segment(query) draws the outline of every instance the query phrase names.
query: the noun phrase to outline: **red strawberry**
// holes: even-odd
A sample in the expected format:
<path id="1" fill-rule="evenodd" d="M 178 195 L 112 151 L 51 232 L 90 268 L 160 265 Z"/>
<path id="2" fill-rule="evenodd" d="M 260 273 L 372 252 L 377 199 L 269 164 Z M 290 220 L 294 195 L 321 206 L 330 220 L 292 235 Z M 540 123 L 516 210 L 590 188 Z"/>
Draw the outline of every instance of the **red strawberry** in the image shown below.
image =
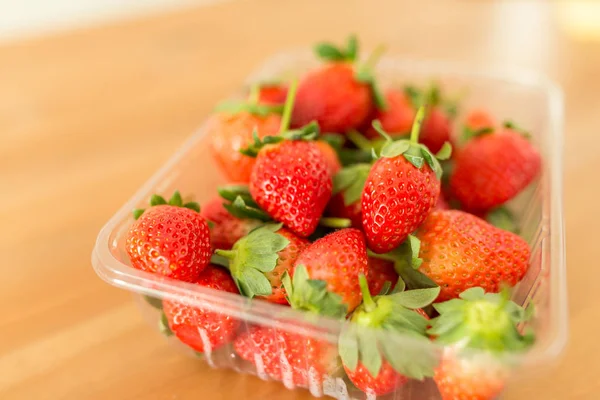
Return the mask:
<path id="1" fill-rule="evenodd" d="M 436 370 L 434 379 L 444 400 L 460 400 L 464 399 L 489 400 L 496 398 L 502 390 L 510 371 L 510 366 L 506 364 L 507 354 L 516 355 L 528 349 L 534 341 L 534 336 L 530 333 L 522 334 L 517 326 L 528 321 L 533 315 L 533 308 L 524 309 L 509 300 L 507 291 L 497 294 L 485 293 L 481 287 L 474 287 L 460 294 L 460 298 L 433 305 L 440 315 L 431 321 L 431 327 L 428 331 L 439 344 L 447 346 L 440 365 Z"/>
<path id="2" fill-rule="evenodd" d="M 415 117 L 416 110 L 412 103 L 410 98 L 402 91 L 392 89 L 387 91 L 385 96 L 387 107 L 385 110 L 377 110 L 374 114 L 372 119 L 381 121 L 382 129 L 389 133 L 391 137 L 404 136 L 408 136 Z M 376 139 L 381 136 L 372 126 L 368 126 L 365 131 L 365 136 L 370 139 Z"/>
<path id="3" fill-rule="evenodd" d="M 310 279 L 326 281 L 327 290 L 342 297 L 343 301 L 348 307 L 349 313 L 360 304 L 362 296 L 358 284 L 358 274 L 368 274 L 368 260 L 363 233 L 353 227 L 336 231 L 314 242 L 302 252 L 296 261 L 292 277 L 300 266 L 304 266 Z"/>
<path id="4" fill-rule="evenodd" d="M 426 376 L 433 376 L 433 369 L 436 364 L 436 358 L 430 354 L 429 342 L 426 336 L 428 321 L 420 308 L 426 306 L 436 298 L 440 288 L 421 289 L 403 292 L 404 285 L 397 287 L 398 291 L 373 297 L 370 296 L 366 278 L 361 274 L 360 285 L 363 295 L 363 304 L 352 313 L 351 324 L 342 332 L 339 341 L 339 353 L 349 379 L 365 393 L 378 396 L 390 393 L 408 381 L 408 377 L 422 379 Z M 410 343 L 392 339 L 395 334 L 404 334 Z M 413 359 L 404 353 L 420 354 Z"/>
<path id="5" fill-rule="evenodd" d="M 180 341 L 197 351 L 209 353 L 223 345 L 232 341 L 241 321 L 230 316 L 180 302 L 163 300 L 163 309 L 170 329 Z M 213 265 L 209 265 L 193 283 L 211 289 L 233 293 L 238 293 L 236 286 L 227 272 Z"/>
<path id="6" fill-rule="evenodd" d="M 259 222 L 255 220 L 238 218 L 232 215 L 222 204 L 228 202 L 219 197 L 216 197 L 211 200 L 202 206 L 201 215 L 208 221 L 213 223 L 210 229 L 211 242 L 213 249 L 231 249 L 236 241 L 245 236 L 253 229 L 257 227 Z"/>
<path id="7" fill-rule="evenodd" d="M 304 77 L 300 84 L 292 117 L 292 127 L 299 127 L 316 120 L 323 132 L 338 132 L 343 133 L 350 129 L 357 128 L 365 123 L 375 105 L 381 108 L 385 108 L 384 100 L 377 90 L 371 70 L 381 52 L 375 52 L 370 59 L 361 68 L 355 68 L 353 64 L 357 55 L 357 46 L 356 38 L 350 37 L 347 48 L 343 50 L 329 44 L 321 44 L 316 47 L 317 55 L 330 62 L 319 69 L 310 72 Z"/>
<path id="8" fill-rule="evenodd" d="M 287 87 L 283 85 L 276 83 L 264 83 L 260 85 L 258 97 L 258 101 L 260 104 L 277 105 L 284 105 L 287 95 Z"/>
<path id="9" fill-rule="evenodd" d="M 427 147 L 430 151 L 435 153 L 439 151 L 446 142 L 452 142 L 452 138 L 451 134 L 452 128 L 452 123 L 450 119 L 440 107 L 432 107 L 428 112 L 426 118 L 424 119 L 420 137 L 420 142 Z"/>
<path id="10" fill-rule="evenodd" d="M 368 261 L 369 265 L 369 270 L 367 279 L 370 293 L 374 296 L 378 295 L 384 287 L 388 281 L 392 290 L 399 278 L 394 268 L 394 263 L 388 260 L 373 257 L 369 257 Z"/>
<path id="11" fill-rule="evenodd" d="M 418 270 L 441 287 L 439 302 L 454 298 L 470 287 L 480 286 L 489 292 L 498 292 L 503 284 L 513 286 L 522 279 L 527 270 L 531 251 L 526 241 L 513 233 L 499 229 L 471 214 L 456 210 L 441 210 L 432 212 L 416 232 L 416 236 L 420 241 L 420 250 L 417 255 L 423 259 Z"/>
<path id="12" fill-rule="evenodd" d="M 239 109 L 232 107 L 231 111 L 222 111 L 215 114 L 207 121 L 204 127 L 206 134 L 209 138 L 212 155 L 222 171 L 229 180 L 237 182 L 248 182 L 250 177 L 252 167 L 255 163 L 254 159 L 241 153 L 240 150 L 249 145 L 253 139 L 253 131 L 260 138 L 270 135 L 275 135 L 279 130 L 282 116 L 270 111 L 269 106 L 247 105 L 246 109 Z"/>
<path id="13" fill-rule="evenodd" d="M 274 328 L 260 327 L 253 327 L 241 335 L 234 341 L 234 349 L 240 357 L 256 365 L 259 376 L 266 374 L 274 379 L 283 381 L 286 386 L 290 388 L 297 386 L 309 386 L 311 382 L 321 383 L 325 376 L 333 372 L 337 353 L 334 346 L 327 342 Z"/>
<path id="14" fill-rule="evenodd" d="M 328 143 L 324 141 L 319 140 L 314 142 L 319 149 L 322 153 L 326 161 L 326 163 L 329 168 L 330 173 L 332 177 L 340 171 L 342 167 L 337 154 L 334 148 Z"/>
<path id="15" fill-rule="evenodd" d="M 452 193 L 465 209 L 472 210 L 488 210 L 503 204 L 517 195 L 524 189 L 539 175 L 541 167 L 541 159 L 539 153 L 521 133 L 509 128 L 493 133 L 487 133 L 476 137 L 469 141 L 457 156 L 450 182 Z"/>
<path id="16" fill-rule="evenodd" d="M 134 268 L 184 281 L 194 281 L 208 264 L 211 256 L 211 249 L 209 228 L 205 220 L 198 212 L 199 208 L 197 203 L 188 203 L 184 205 L 178 192 L 175 193 L 167 205 L 165 199 L 159 196 L 153 196 L 151 202 L 152 207 L 147 210 L 135 210 L 134 215 L 138 218 L 128 231 L 126 239 L 126 251 Z"/>
<path id="17" fill-rule="evenodd" d="M 333 217 L 351 219 L 353 227 L 362 228 L 361 198 L 364 186 L 371 167 L 371 164 L 355 164 L 341 170 L 333 178 L 333 196 L 327 208 L 328 214 Z"/>
<path id="18" fill-rule="evenodd" d="M 426 147 L 417 143 L 418 133 L 425 111 L 422 106 L 418 111 L 412 130 L 410 140 L 389 141 L 381 151 L 381 157 L 374 164 L 368 176 L 362 195 L 362 206 L 363 226 L 370 250 L 378 253 L 389 252 L 405 240 L 424 220 L 437 202 L 440 192 L 441 167 L 438 161 Z M 447 158 L 450 154 L 444 149 L 444 154 L 439 154 L 438 158 Z M 379 124 L 374 124 L 375 128 L 380 129 Z"/>
<path id="19" fill-rule="evenodd" d="M 473 131 L 477 131 L 483 129 L 489 128 L 493 128 L 496 126 L 496 122 L 490 113 L 482 109 L 476 109 L 467 114 L 465 121 L 465 126 Z"/>
<path id="20" fill-rule="evenodd" d="M 230 260 L 229 269 L 232 276 L 242 295 L 252 298 L 256 296 L 265 300 L 281 304 L 287 304 L 286 293 L 282 286 L 282 278 L 285 272 L 291 270 L 300 252 L 308 246 L 309 242 L 296 236 L 279 224 L 269 224 L 254 230 L 237 241 L 231 250 L 217 250 L 216 254 L 226 257 Z"/>
<path id="21" fill-rule="evenodd" d="M 435 207 L 436 210 L 449 210 L 450 208 L 450 207 L 448 203 L 445 199 L 443 195 L 438 196 L 438 200 Z"/>
<path id="22" fill-rule="evenodd" d="M 313 138 L 318 134 L 318 125 L 310 124 L 299 130 L 287 131 L 297 87 L 295 82 L 290 86 L 282 120 L 281 133 L 278 137 L 267 137 L 262 142 L 257 139 L 244 153 L 256 156 L 256 162 L 252 170 L 249 189 L 252 197 L 259 207 L 275 220 L 282 223 L 294 233 L 302 237 L 307 237 L 315 231 L 321 216 L 331 196 L 332 188 L 332 178 L 327 160 L 315 142 L 303 140 Z"/>

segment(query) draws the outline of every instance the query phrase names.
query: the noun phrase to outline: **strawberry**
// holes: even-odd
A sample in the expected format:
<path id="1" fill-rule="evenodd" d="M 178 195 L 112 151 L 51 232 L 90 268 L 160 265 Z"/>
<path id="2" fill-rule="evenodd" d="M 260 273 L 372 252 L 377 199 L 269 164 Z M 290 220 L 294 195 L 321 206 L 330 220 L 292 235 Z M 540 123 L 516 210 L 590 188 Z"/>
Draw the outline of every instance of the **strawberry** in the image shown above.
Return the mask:
<path id="1" fill-rule="evenodd" d="M 368 175 L 362 195 L 362 210 L 363 226 L 370 250 L 379 253 L 389 252 L 405 240 L 407 236 L 421 224 L 436 204 L 440 193 L 440 179 L 442 171 L 437 158 L 444 159 L 449 157 L 451 148 L 448 144 L 435 158 L 426 147 L 417 143 L 420 126 L 423 120 L 425 110 L 422 106 L 417 113 L 412 129 L 410 140 L 389 141 L 381 150 L 381 157 L 375 162 Z M 383 135 L 387 135 L 381 128 L 379 123 L 373 124 Z"/>
<path id="2" fill-rule="evenodd" d="M 358 284 L 358 274 L 368 274 L 368 261 L 364 237 L 361 231 L 353 228 L 346 228 L 334 232 L 315 241 L 302 252 L 295 262 L 294 269 L 291 274 L 294 278 L 295 271 L 301 267 L 305 268 L 311 279 L 326 281 L 326 290 L 340 296 L 350 312 L 360 304 L 362 296 Z"/>
<path id="3" fill-rule="evenodd" d="M 465 126 L 473 131 L 477 131 L 483 129 L 489 128 L 493 128 L 496 126 L 496 122 L 489 112 L 482 109 L 475 109 L 468 113 L 465 119 Z"/>
<path id="4" fill-rule="evenodd" d="M 432 107 L 428 112 L 427 117 L 424 119 L 420 137 L 420 142 L 433 152 L 438 152 L 446 142 L 452 142 L 452 124 L 451 120 L 445 112 L 439 107 Z"/>
<path id="5" fill-rule="evenodd" d="M 282 121 L 281 134 L 275 137 L 270 136 L 261 141 L 257 139 L 251 146 L 244 150 L 245 154 L 256 156 L 256 162 L 252 170 L 249 188 L 253 199 L 265 212 L 275 220 L 282 223 L 295 234 L 305 238 L 315 231 L 322 214 L 331 196 L 332 188 L 332 178 L 326 158 L 314 142 L 303 140 L 314 138 L 318 133 L 318 125 L 311 124 L 299 130 L 287 131 L 297 87 L 295 81 L 290 87 Z"/>
<path id="6" fill-rule="evenodd" d="M 319 140 L 314 142 L 319 149 L 323 155 L 326 161 L 330 173 L 332 177 L 339 172 L 342 168 L 341 164 L 338 157 L 336 150 L 328 143 L 321 140 Z"/>
<path id="7" fill-rule="evenodd" d="M 444 400 L 457 400 L 461 399 L 488 400 L 496 398 L 502 390 L 510 371 L 510 367 L 506 362 L 510 357 L 528 349 L 534 343 L 534 336 L 529 332 L 521 333 L 517 326 L 530 320 L 533 315 L 533 307 L 524 309 L 508 299 L 507 290 L 496 294 L 486 293 L 479 286 L 467 290 L 460 294 L 459 298 L 432 305 L 441 314 L 431 321 L 431 327 L 428 331 L 439 344 L 447 346 L 440 364 L 435 373 L 434 379 Z"/>
<path id="8" fill-rule="evenodd" d="M 399 277 L 394 268 L 394 263 L 390 261 L 374 257 L 369 257 L 368 261 L 369 265 L 369 270 L 367 279 L 370 293 L 375 296 L 379 294 L 386 286 L 386 282 L 389 284 L 391 289 L 393 289 Z"/>
<path id="9" fill-rule="evenodd" d="M 428 348 L 429 342 L 426 336 L 428 320 L 420 309 L 431 303 L 438 296 L 439 288 L 420 289 L 403 292 L 404 286 L 400 280 L 396 290 L 389 295 L 383 294 L 371 298 L 366 277 L 360 275 L 360 286 L 363 296 L 363 303 L 352 313 L 351 324 L 340 334 L 339 345 L 339 353 L 345 370 L 349 378 L 359 389 L 368 394 L 378 396 L 390 393 L 408 381 L 408 378 L 422 379 L 427 376 L 432 376 L 437 359 Z M 395 334 L 404 334 L 408 343 L 396 339 Z M 417 353 L 418 357 L 410 358 Z"/>
<path id="10" fill-rule="evenodd" d="M 183 203 L 179 192 L 175 192 L 169 202 L 160 196 L 154 195 L 151 200 L 151 207 L 147 210 L 135 210 L 134 215 L 137 219 L 128 231 L 126 238 L 126 250 L 132 266 L 137 269 L 188 282 L 194 281 L 209 263 L 211 252 L 210 235 L 208 226 L 205 220 L 199 213 L 199 207 L 197 203 Z"/>
<path id="11" fill-rule="evenodd" d="M 371 167 L 370 164 L 361 163 L 352 165 L 341 170 L 333 178 L 333 195 L 327 209 L 328 215 L 339 218 L 346 218 L 352 220 L 352 226 L 356 228 L 362 228 L 361 198 L 364 186 Z"/>
<path id="12" fill-rule="evenodd" d="M 336 354 L 335 347 L 328 342 L 275 328 L 253 326 L 235 339 L 234 344 L 235 352 L 243 359 L 255 364 L 258 371 L 259 376 L 265 374 L 276 380 L 281 380 L 289 388 L 296 386 L 309 386 L 311 382 L 322 382 L 326 376 L 332 373 L 336 364 Z"/>
<path id="13" fill-rule="evenodd" d="M 445 199 L 443 195 L 441 194 L 438 198 L 438 200 L 436 204 L 434 209 L 439 210 L 446 210 L 450 209 L 450 207 L 448 203 Z"/>
<path id="14" fill-rule="evenodd" d="M 372 117 L 373 120 L 379 120 L 383 129 L 392 137 L 403 136 L 408 136 L 410 132 L 415 116 L 416 110 L 411 101 L 411 98 L 402 91 L 394 89 L 391 89 L 386 92 L 385 97 L 387 106 L 385 110 L 376 110 Z M 365 129 L 365 136 L 370 139 L 378 139 L 380 136 L 377 130 L 370 126 Z"/>
<path id="15" fill-rule="evenodd" d="M 353 65 L 357 58 L 358 46 L 356 38 L 352 36 L 348 39 L 347 49 L 340 49 L 330 44 L 319 44 L 315 49 L 318 56 L 328 62 L 322 67 L 307 74 L 302 80 L 299 87 L 295 106 L 292 117 L 292 127 L 301 127 L 313 121 L 318 123 L 322 131 L 343 133 L 350 129 L 357 128 L 365 123 L 375 105 L 379 108 L 385 108 L 385 100 L 380 94 L 375 83 L 372 72 L 373 66 L 381 54 L 381 48 L 374 52 L 370 58 L 364 65 L 357 68 Z"/>
<path id="16" fill-rule="evenodd" d="M 225 102 L 217 106 L 217 112 L 210 117 L 204 127 L 206 134 L 209 138 L 211 152 L 217 164 L 229 180 L 244 183 L 249 181 L 251 170 L 254 163 L 253 159 L 241 153 L 240 150 L 250 144 L 255 136 L 262 138 L 269 135 L 274 135 L 278 132 L 281 122 L 281 106 L 258 104 L 258 94 L 252 96 L 248 102 Z"/>
<path id="17" fill-rule="evenodd" d="M 411 248 L 405 252 L 407 264 L 395 265 L 409 286 L 419 286 L 419 281 L 412 285 L 413 280 L 422 278 L 415 269 L 425 275 L 425 279 L 441 287 L 439 302 L 455 298 L 462 292 L 471 287 L 480 286 L 488 292 L 498 292 L 503 284 L 513 286 L 523 278 L 527 270 L 531 251 L 526 241 L 513 233 L 499 229 L 471 214 L 456 210 L 437 210 L 432 212 L 416 232 L 416 237 L 410 236 L 406 246 Z"/>
<path id="18" fill-rule="evenodd" d="M 503 204 L 517 195 L 524 189 L 540 174 L 541 166 L 541 158 L 538 152 L 522 134 L 513 128 L 507 127 L 494 133 L 483 132 L 468 142 L 457 156 L 450 182 L 452 193 L 466 210 L 488 210 Z"/>
<path id="19" fill-rule="evenodd" d="M 213 249 L 231 249 L 236 241 L 245 236 L 253 229 L 259 225 L 259 222 L 255 220 L 238 218 L 229 213 L 223 205 L 224 201 L 227 205 L 229 203 L 218 196 L 211 200 L 202 206 L 200 214 L 208 221 L 212 222 L 210 229 L 210 236 Z"/>
<path id="20" fill-rule="evenodd" d="M 232 341 L 241 322 L 229 316 L 206 309 L 190 305 L 184 302 L 179 302 L 168 300 L 163 300 L 163 310 L 168 322 L 168 327 L 180 341 L 197 351 L 208 353 Z M 213 265 L 208 265 L 193 283 L 206 288 L 232 293 L 238 293 L 236 286 L 227 272 Z"/>
<path id="21" fill-rule="evenodd" d="M 258 100 L 259 104 L 276 105 L 284 105 L 287 95 L 287 87 L 279 83 L 275 82 L 269 83 L 262 83 L 259 88 Z"/>
<path id="22" fill-rule="evenodd" d="M 235 243 L 232 250 L 217 249 L 215 253 L 229 259 L 229 271 L 241 294 L 251 298 L 255 296 L 268 301 L 281 304 L 287 304 L 286 295 L 282 285 L 282 277 L 284 273 L 292 268 L 296 259 L 302 250 L 308 246 L 309 242 L 296 236 L 288 230 L 281 227 L 281 224 L 267 224 L 256 229 L 240 239 Z"/>

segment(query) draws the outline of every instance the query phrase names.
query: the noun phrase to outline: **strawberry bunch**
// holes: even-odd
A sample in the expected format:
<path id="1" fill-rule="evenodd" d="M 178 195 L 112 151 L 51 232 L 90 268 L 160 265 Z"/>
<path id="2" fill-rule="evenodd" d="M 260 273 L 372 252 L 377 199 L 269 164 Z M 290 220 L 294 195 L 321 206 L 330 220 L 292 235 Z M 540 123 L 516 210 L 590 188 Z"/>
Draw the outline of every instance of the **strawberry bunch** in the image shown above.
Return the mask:
<path id="1" fill-rule="evenodd" d="M 492 399 L 503 389 L 507 368 L 502 362 L 502 353 L 525 351 L 533 342 L 532 334 L 522 334 L 522 327 L 533 315 L 509 300 L 507 289 L 521 282 L 528 270 L 531 250 L 526 240 L 518 236 L 519 224 L 511 209 L 511 200 L 540 176 L 541 158 L 522 130 L 509 123 L 499 127 L 491 114 L 480 108 L 466 116 L 461 138 L 455 136 L 456 103 L 443 98 L 437 84 L 424 91 L 408 84 L 401 88 L 389 86 L 381 93 L 374 69 L 382 48 L 361 63 L 357 38 L 351 37 L 343 48 L 325 42 L 315 48 L 324 65 L 293 81 L 254 85 L 245 100 L 220 104 L 205 126 L 215 161 L 228 180 L 204 206 L 183 201 L 178 191 L 169 200 L 153 195 L 148 210 L 137 210 L 125 242 L 132 267 L 155 275 L 159 279 L 173 279 L 221 292 L 223 296 L 240 296 L 293 309 L 306 317 L 297 322 L 302 331 L 292 331 L 275 320 L 263 325 L 241 324 L 232 312 L 218 312 L 218 305 L 206 306 L 200 297 L 149 299 L 161 312 L 161 328 L 197 352 L 234 351 L 236 356 L 252 364 L 261 375 L 285 382 L 287 387 L 320 384 L 341 371 L 360 391 L 377 396 L 395 391 L 411 379 L 434 378 L 444 399 Z M 305 332 L 315 328 L 319 317 L 340 320 L 342 327 L 338 343 Z M 476 357 L 488 358 L 498 374 L 482 371 Z"/>

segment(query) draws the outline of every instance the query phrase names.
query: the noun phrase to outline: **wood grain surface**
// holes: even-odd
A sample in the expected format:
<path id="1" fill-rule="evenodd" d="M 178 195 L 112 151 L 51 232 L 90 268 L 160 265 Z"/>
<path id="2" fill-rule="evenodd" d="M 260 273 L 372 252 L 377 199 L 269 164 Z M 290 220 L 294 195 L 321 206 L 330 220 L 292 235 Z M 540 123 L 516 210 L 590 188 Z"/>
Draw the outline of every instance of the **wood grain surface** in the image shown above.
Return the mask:
<path id="1" fill-rule="evenodd" d="M 358 32 L 368 46 L 384 40 L 393 52 L 412 57 L 467 61 L 476 65 L 521 66 L 544 72 L 564 87 L 566 105 L 565 189 L 570 325 L 570 341 L 556 370 L 508 390 L 505 399 L 597 399 L 600 395 L 600 375 L 592 367 L 600 355 L 600 324 L 598 320 L 600 271 L 598 267 L 599 185 L 600 42 L 593 39 L 597 33 L 574 29 L 561 2 L 424 1 L 301 1 L 256 0 L 232 2 L 3 45 L 0 49 L 0 300 L 3 306 L 0 321 L 0 399 L 310 399 L 306 391 L 287 392 L 282 385 L 224 370 L 214 370 L 173 350 L 142 319 L 129 293 L 109 286 L 96 277 L 90 265 L 90 254 L 98 229 L 166 159 L 208 114 L 216 101 L 232 92 L 261 60 L 280 49 L 308 45 L 322 38 L 341 40 L 349 32 Z"/>

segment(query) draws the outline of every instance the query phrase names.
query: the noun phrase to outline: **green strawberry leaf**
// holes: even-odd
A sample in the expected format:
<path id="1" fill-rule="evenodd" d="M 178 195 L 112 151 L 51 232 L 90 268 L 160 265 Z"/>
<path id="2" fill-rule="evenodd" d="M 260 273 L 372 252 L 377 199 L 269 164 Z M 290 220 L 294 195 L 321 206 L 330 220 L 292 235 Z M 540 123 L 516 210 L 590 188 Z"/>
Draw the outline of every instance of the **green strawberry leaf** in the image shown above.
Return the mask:
<path id="1" fill-rule="evenodd" d="M 190 209 L 199 213 L 200 211 L 200 206 L 198 202 L 195 202 L 191 201 L 193 202 L 188 202 L 184 204 L 183 205 L 184 208 L 186 208 Z"/>
<path id="2" fill-rule="evenodd" d="M 252 133 L 253 141 L 246 147 L 239 150 L 241 154 L 251 157 L 256 157 L 259 151 L 265 146 L 271 144 L 275 144 L 280 142 L 284 140 L 284 137 L 280 135 L 274 136 L 271 135 L 263 137 L 262 139 L 258 137 L 258 132 L 255 127 Z"/>
<path id="3" fill-rule="evenodd" d="M 332 147 L 338 152 L 340 151 L 345 142 L 345 139 L 343 135 L 335 133 L 324 133 L 320 135 L 320 140 L 321 140 L 327 143 Z"/>
<path id="4" fill-rule="evenodd" d="M 353 34 L 348 37 L 347 44 L 345 54 L 347 60 L 351 62 L 355 62 L 357 58 L 359 49 L 359 46 L 358 41 L 356 35 Z"/>
<path id="5" fill-rule="evenodd" d="M 403 341 L 395 339 L 380 341 L 382 351 L 386 359 L 395 371 L 405 376 L 418 380 L 422 380 L 427 377 L 433 377 L 435 369 L 439 363 L 439 358 L 433 347 L 429 345 L 426 338 L 420 338 L 415 334 L 410 341 Z M 412 343 L 413 340 L 422 341 L 422 343 Z"/>
<path id="6" fill-rule="evenodd" d="M 355 371 L 357 367 L 359 359 L 359 351 L 358 338 L 356 332 L 356 327 L 351 324 L 343 330 L 338 339 L 338 351 L 343 364 L 351 371 Z"/>
<path id="7" fill-rule="evenodd" d="M 504 121 L 502 125 L 506 128 L 515 131 L 519 133 L 525 138 L 527 139 L 531 139 L 531 135 L 530 132 L 524 129 L 516 124 L 512 121 Z"/>
<path id="8" fill-rule="evenodd" d="M 163 308 L 162 301 L 160 298 L 156 298 L 148 295 L 143 295 L 143 297 L 148 304 L 154 308 L 160 310 Z"/>
<path id="9" fill-rule="evenodd" d="M 469 127 L 465 126 L 463 129 L 462 135 L 460 139 L 461 139 L 461 143 L 464 144 L 474 138 L 493 133 L 495 128 L 491 127 L 486 127 L 478 129 L 475 130 Z"/>
<path id="10" fill-rule="evenodd" d="M 381 296 L 386 295 L 390 292 L 391 288 L 391 282 L 389 281 L 385 281 L 381 289 L 377 295 L 377 296 Z"/>
<path id="11" fill-rule="evenodd" d="M 472 301 L 480 300 L 484 298 L 485 292 L 482 287 L 472 287 L 462 292 L 459 296 L 460 299 Z"/>
<path id="12" fill-rule="evenodd" d="M 433 280 L 426 275 L 419 271 L 414 269 L 409 265 L 405 263 L 398 262 L 394 264 L 397 272 L 405 282 L 407 287 L 411 289 L 426 288 L 434 288 L 438 286 Z"/>
<path id="13" fill-rule="evenodd" d="M 363 163 L 364 164 L 357 164 L 343 169 L 336 174 L 333 179 L 333 193 L 336 194 L 343 191 L 344 205 L 350 205 L 361 199 L 365 183 L 372 165 Z"/>
<path id="14" fill-rule="evenodd" d="M 405 86 L 404 89 L 404 93 L 409 99 L 412 106 L 416 108 L 421 106 L 424 104 L 423 95 L 422 91 L 413 86 Z"/>
<path id="15" fill-rule="evenodd" d="M 339 49 L 334 45 L 327 43 L 320 43 L 315 46 L 315 52 L 317 56 L 323 60 L 328 61 L 344 61 L 347 57 L 345 53 Z"/>
<path id="16" fill-rule="evenodd" d="M 133 214 L 134 220 L 138 220 L 145 211 L 145 209 L 135 209 L 133 210 Z"/>
<path id="17" fill-rule="evenodd" d="M 405 154 L 411 146 L 410 142 L 407 140 L 399 140 L 390 142 L 384 146 L 381 150 L 381 157 L 392 158 L 396 157 L 402 154 L 407 155 Z"/>
<path id="18" fill-rule="evenodd" d="M 166 200 L 162 196 L 155 194 L 151 196 L 150 203 L 151 206 L 164 205 L 168 204 Z"/>
<path id="19" fill-rule="evenodd" d="M 174 206 L 187 208 L 200 213 L 200 205 L 196 202 L 189 202 L 184 204 L 181 195 L 179 191 L 175 191 L 167 203 L 164 197 L 157 194 L 152 195 L 149 202 L 151 207 L 161 205 L 170 205 Z M 134 220 L 138 220 L 145 211 L 145 209 L 140 208 L 133 210 L 133 214 Z"/>
<path id="20" fill-rule="evenodd" d="M 440 180 L 442 176 L 443 172 L 443 171 L 439 162 L 436 157 L 432 155 L 430 151 L 424 146 L 422 146 L 421 149 L 421 154 L 434 173 L 435 173 L 438 180 Z"/>
<path id="21" fill-rule="evenodd" d="M 257 295 L 263 296 L 272 294 L 272 288 L 269 280 L 265 277 L 264 273 L 272 271 L 276 266 L 279 259 L 278 253 L 287 247 L 290 243 L 288 239 L 276 232 L 281 228 L 282 224 L 268 224 L 256 228 L 247 235 L 236 242 L 231 250 L 216 250 L 216 254 L 230 260 L 229 269 L 234 280 L 238 286 L 242 294 L 251 298 Z"/>
<path id="22" fill-rule="evenodd" d="M 443 145 L 441 149 L 436 153 L 435 158 L 436 158 L 441 161 L 443 160 L 447 160 L 451 157 L 452 151 L 452 145 L 447 140 Z"/>
<path id="23" fill-rule="evenodd" d="M 235 201 L 237 197 L 241 197 L 245 204 L 251 207 L 257 208 L 258 206 L 252 197 L 249 191 L 249 187 L 247 185 L 237 184 L 231 184 L 218 187 L 217 190 L 218 193 L 222 198 L 231 202 Z"/>
<path id="24" fill-rule="evenodd" d="M 409 309 L 414 309 L 423 308 L 432 303 L 438 296 L 440 292 L 440 287 L 435 287 L 433 288 L 417 289 L 406 291 L 399 293 L 393 295 L 394 301 Z"/>
<path id="25" fill-rule="evenodd" d="M 258 116 L 265 117 L 271 114 L 281 114 L 283 110 L 283 105 L 274 105 L 256 104 L 251 102 L 229 101 L 230 100 L 219 103 L 215 108 L 215 112 L 222 112 L 230 114 L 236 114 L 242 112 L 247 112 Z"/>
<path id="26" fill-rule="evenodd" d="M 240 195 L 231 203 L 224 203 L 223 206 L 230 214 L 238 218 L 245 219 L 256 219 L 264 222 L 271 221 L 271 217 L 267 213 L 260 209 L 256 207 L 256 208 L 246 204 L 244 200 Z"/>
<path id="27" fill-rule="evenodd" d="M 492 225 L 504 230 L 515 233 L 515 234 L 519 234 L 520 230 L 517 224 L 516 219 L 510 210 L 503 206 L 500 206 L 488 212 L 485 217 L 485 220 Z"/>
<path id="28" fill-rule="evenodd" d="M 307 271 L 305 265 L 297 265 L 294 269 L 294 275 L 292 279 L 286 270 L 282 277 L 282 282 L 285 289 L 287 298 L 292 308 L 307 311 L 316 314 L 328 316 L 335 318 L 344 318 L 348 311 L 347 305 L 343 302 L 342 297 L 327 290 L 327 282 L 320 280 L 310 279 Z"/>
<path id="29" fill-rule="evenodd" d="M 175 191 L 172 196 L 169 200 L 168 204 L 171 205 L 181 207 L 183 206 L 183 201 L 181 195 L 179 191 Z"/>
<path id="30" fill-rule="evenodd" d="M 382 365 L 382 358 L 377 345 L 378 341 L 371 336 L 370 332 L 366 332 L 360 331 L 358 337 L 360 360 L 365 367 L 373 377 L 377 377 L 378 374 Z"/>
<path id="31" fill-rule="evenodd" d="M 164 312 L 162 312 L 158 323 L 159 329 L 160 332 L 167 337 L 169 337 L 173 335 L 173 333 L 170 328 L 168 322 L 167 318 Z"/>
<path id="32" fill-rule="evenodd" d="M 391 294 L 400 293 L 402 292 L 406 289 L 406 285 L 404 281 L 401 277 L 399 277 L 397 282 Z"/>

